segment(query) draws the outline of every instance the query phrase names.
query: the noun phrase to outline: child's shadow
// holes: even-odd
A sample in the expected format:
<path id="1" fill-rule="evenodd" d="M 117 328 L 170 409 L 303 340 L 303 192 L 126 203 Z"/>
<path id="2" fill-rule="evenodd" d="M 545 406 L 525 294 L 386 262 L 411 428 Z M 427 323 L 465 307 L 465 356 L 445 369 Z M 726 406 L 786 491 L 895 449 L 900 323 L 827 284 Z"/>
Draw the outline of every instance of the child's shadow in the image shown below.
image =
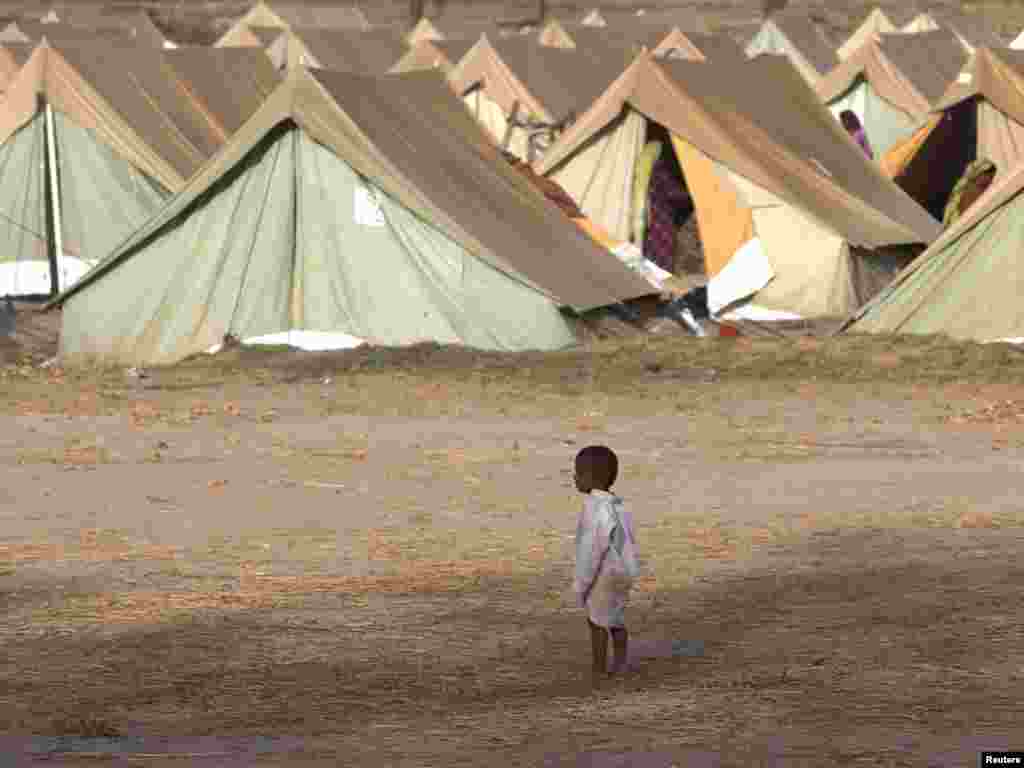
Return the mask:
<path id="1" fill-rule="evenodd" d="M 634 670 L 642 666 L 645 661 L 652 659 L 691 657 L 700 657 L 704 655 L 704 642 L 700 640 L 642 639 L 635 639 L 630 636 L 628 645 L 627 671 Z M 613 661 L 609 658 L 609 671 Z"/>

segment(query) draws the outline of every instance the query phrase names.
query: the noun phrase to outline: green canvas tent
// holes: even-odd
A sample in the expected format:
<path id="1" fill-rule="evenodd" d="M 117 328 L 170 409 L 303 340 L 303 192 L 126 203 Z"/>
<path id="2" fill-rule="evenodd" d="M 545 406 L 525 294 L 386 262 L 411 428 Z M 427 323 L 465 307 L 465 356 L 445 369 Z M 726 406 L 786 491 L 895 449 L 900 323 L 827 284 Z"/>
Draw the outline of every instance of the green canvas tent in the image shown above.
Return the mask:
<path id="1" fill-rule="evenodd" d="M 178 72 L 201 76 L 182 61 L 187 51 L 154 49 L 132 41 L 109 39 L 102 41 L 67 40 L 40 43 L 10 84 L 0 105 L 0 295 L 50 295 L 69 285 L 155 213 L 255 110 L 275 74 L 267 61 L 260 77 L 246 77 L 226 64 L 239 57 L 219 52 L 202 55 L 207 65 L 201 84 L 190 83 Z M 230 96 L 215 87 L 219 73 L 234 72 Z"/>
<path id="2" fill-rule="evenodd" d="M 1024 306 L 1020 301 L 1024 286 L 1024 169 L 1019 169 L 996 181 L 968 211 L 896 278 L 890 286 L 858 312 L 849 328 L 852 332 L 919 334 L 946 334 L 954 338 L 984 342 L 1004 340 L 1022 341 L 1024 336 Z"/>
<path id="3" fill-rule="evenodd" d="M 231 142 L 156 216 L 56 302 L 64 305 L 61 356 L 74 360 L 94 359 L 123 364 L 169 364 L 219 345 L 227 334 L 244 341 L 300 331 L 388 345 L 402 345 L 427 340 L 491 349 L 553 349 L 573 343 L 574 334 L 561 306 L 585 310 L 653 293 L 653 286 L 587 237 L 499 155 L 436 71 L 376 78 L 296 68 Z"/>

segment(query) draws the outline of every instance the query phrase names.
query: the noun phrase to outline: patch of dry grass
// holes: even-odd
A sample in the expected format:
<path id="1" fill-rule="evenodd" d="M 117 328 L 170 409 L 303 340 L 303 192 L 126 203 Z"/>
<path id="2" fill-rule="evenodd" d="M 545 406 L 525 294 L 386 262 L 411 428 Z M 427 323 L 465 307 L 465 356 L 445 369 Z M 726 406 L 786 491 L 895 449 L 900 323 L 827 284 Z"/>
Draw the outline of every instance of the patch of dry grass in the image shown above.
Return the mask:
<path id="1" fill-rule="evenodd" d="M 177 546 L 156 544 L 149 542 L 130 542 L 123 532 L 107 529 L 86 528 L 81 530 L 78 544 L 54 542 L 29 542 L 0 544 L 0 563 L 15 564 L 25 562 L 49 562 L 56 563 L 72 561 L 113 562 L 152 560 L 175 560 L 182 555 L 183 549 Z"/>

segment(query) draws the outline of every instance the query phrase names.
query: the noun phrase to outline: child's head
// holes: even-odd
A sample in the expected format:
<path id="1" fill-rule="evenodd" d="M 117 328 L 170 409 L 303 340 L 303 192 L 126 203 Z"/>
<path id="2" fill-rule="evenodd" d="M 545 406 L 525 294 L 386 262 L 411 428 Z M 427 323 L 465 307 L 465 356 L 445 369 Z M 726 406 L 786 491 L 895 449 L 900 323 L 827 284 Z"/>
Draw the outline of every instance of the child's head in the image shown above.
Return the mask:
<path id="1" fill-rule="evenodd" d="M 608 491 L 617 479 L 618 469 L 618 460 L 616 455 L 609 447 L 595 445 L 586 447 L 577 454 L 575 461 L 575 480 L 577 489 L 582 493 L 588 493 L 595 489 Z"/>

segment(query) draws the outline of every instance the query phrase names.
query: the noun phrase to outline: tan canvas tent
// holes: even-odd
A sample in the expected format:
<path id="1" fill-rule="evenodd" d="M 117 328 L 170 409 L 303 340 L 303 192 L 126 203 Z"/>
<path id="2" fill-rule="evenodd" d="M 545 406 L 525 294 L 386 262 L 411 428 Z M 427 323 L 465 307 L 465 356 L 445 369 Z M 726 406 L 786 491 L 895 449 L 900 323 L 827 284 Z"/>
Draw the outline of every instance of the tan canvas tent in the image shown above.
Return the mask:
<path id="1" fill-rule="evenodd" d="M 998 49 L 1004 47 L 1006 43 L 997 32 L 994 27 L 982 13 L 966 13 L 951 9 L 937 8 L 930 12 L 931 23 L 937 28 L 944 28 L 950 30 L 957 38 L 968 54 L 974 53 L 976 49 L 983 47 Z"/>
<path id="2" fill-rule="evenodd" d="M 586 109 L 623 70 L 628 62 L 628 53 L 622 48 L 599 49 L 591 47 L 573 51 L 541 46 L 532 40 L 491 40 L 484 35 L 447 74 L 452 88 L 466 103 L 473 114 L 497 143 L 520 159 L 532 161 L 534 155 L 543 151 L 544 141 L 554 134 L 574 115 Z"/>
<path id="3" fill-rule="evenodd" d="M 418 43 L 432 41 L 444 40 L 445 36 L 433 23 L 428 17 L 422 16 L 416 23 L 407 35 L 405 40 L 410 46 L 414 46 Z"/>
<path id="4" fill-rule="evenodd" d="M 815 86 L 819 80 L 840 63 L 834 45 L 821 28 L 805 13 L 796 11 L 784 11 L 771 15 L 764 21 L 756 35 L 746 46 L 746 54 L 752 58 L 763 55 L 778 55 L 786 57 L 811 86 Z"/>
<path id="5" fill-rule="evenodd" d="M 925 118 L 967 63 L 966 54 L 952 33 L 944 30 L 915 34 L 882 35 L 866 43 L 818 83 L 815 90 L 836 116 L 848 108 L 858 116 L 877 157 L 883 154 L 895 144 L 910 135 Z"/>
<path id="6" fill-rule="evenodd" d="M 399 345 L 428 340 L 495 349 L 558 348 L 574 342 L 573 332 L 559 306 L 588 309 L 651 293 L 650 284 L 592 241 L 499 156 L 436 72 L 373 78 L 297 68 L 222 151 L 160 213 L 57 301 L 64 305 L 61 356 L 131 364 L 168 364 L 219 345 L 228 334 L 242 340 L 298 331 L 335 334 L 379 344 Z"/>
<path id="7" fill-rule="evenodd" d="M 222 145 L 232 130 L 252 113 L 255 99 L 248 99 L 249 114 L 244 114 L 247 80 L 239 78 L 230 84 L 231 94 L 214 94 L 210 82 L 216 74 L 212 67 L 200 86 L 183 81 L 166 57 L 179 51 L 160 51 L 128 41 L 109 39 L 101 42 L 63 41 L 38 45 L 0 100 L 0 213 L 0 295 L 50 294 L 56 278 L 59 287 L 74 281 L 127 235 L 139 226 Z"/>
<path id="8" fill-rule="evenodd" d="M 559 48 L 576 49 L 599 46 L 606 49 L 627 48 L 634 55 L 644 47 L 656 57 L 664 56 L 699 61 L 707 59 L 711 53 L 720 54 L 727 48 L 730 55 L 743 56 L 742 50 L 728 39 L 720 35 L 704 35 L 691 32 L 687 33 L 677 26 L 665 26 L 643 22 L 638 24 L 621 24 L 612 29 L 579 25 L 571 26 L 552 20 L 542 28 L 537 40 L 542 45 Z"/>
<path id="9" fill-rule="evenodd" d="M 226 31 L 215 43 L 215 47 L 245 47 L 257 45 L 268 48 L 268 43 L 261 42 L 268 36 L 254 33 L 253 28 L 284 30 L 284 34 L 274 42 L 275 52 L 268 51 L 280 68 L 298 65 L 302 47 L 294 43 L 294 29 L 345 29 L 370 30 L 371 26 L 362 11 L 357 6 L 328 6 L 291 3 L 272 4 L 261 1 L 253 6 Z M 283 57 L 287 57 L 284 62 L 279 61 Z"/>
<path id="10" fill-rule="evenodd" d="M 886 34 L 894 34 L 899 32 L 898 28 L 881 8 L 876 7 L 872 9 L 864 20 L 837 50 L 837 54 L 840 60 L 845 60 L 864 45 L 873 41 L 877 42 L 879 35 Z"/>
<path id="11" fill-rule="evenodd" d="M 869 162 L 786 60 L 773 58 L 756 62 L 724 60 L 716 65 L 654 59 L 645 53 L 560 137 L 535 167 L 562 185 L 588 216 L 618 239 L 633 239 L 635 216 L 632 188 L 637 159 L 654 126 L 665 130 L 695 204 L 709 287 L 709 308 L 717 315 L 740 312 L 746 317 L 771 319 L 843 315 L 853 310 L 875 289 L 892 265 L 909 256 L 888 249 L 932 241 L 940 226 Z"/>
<path id="12" fill-rule="evenodd" d="M 298 61 L 300 65 L 309 67 L 356 74 L 381 75 L 388 73 L 409 51 L 409 47 L 399 31 L 391 29 L 357 30 L 339 30 L 294 28 L 290 43 L 299 49 Z"/>
<path id="13" fill-rule="evenodd" d="M 0 93 L 6 90 L 11 80 L 15 77 L 30 55 L 33 47 L 29 44 L 17 43 L 5 43 L 0 45 Z"/>
<path id="14" fill-rule="evenodd" d="M 882 160 L 882 167 L 898 184 L 936 216 L 940 216 L 955 184 L 967 166 L 977 158 L 987 158 L 995 163 L 1000 174 L 1012 171 L 1024 158 L 1024 51 L 979 48 L 962 77 L 951 84 L 934 109 L 931 117 L 912 135 L 892 148 Z"/>
<path id="15" fill-rule="evenodd" d="M 391 69 L 390 73 L 399 73 L 435 69 L 439 70 L 443 74 L 448 75 L 459 61 L 473 48 L 478 40 L 455 40 L 433 41 L 424 40 L 409 47 L 408 52 L 397 61 Z"/>
<path id="16" fill-rule="evenodd" d="M 1024 169 L 1020 166 L 992 184 L 972 207 L 884 290 L 855 316 L 849 331 L 870 333 L 945 334 L 957 339 L 985 342 L 1001 341 L 1024 342 L 1024 307 L 1019 298 L 1024 290 L 1024 271 L 1021 267 L 1024 242 Z"/>
<path id="17" fill-rule="evenodd" d="M 185 46 L 163 52 L 163 56 L 170 65 L 188 93 L 206 114 L 211 117 L 223 143 L 251 117 L 280 83 L 282 77 L 263 50 L 256 48 L 214 48 L 203 46 Z"/>

